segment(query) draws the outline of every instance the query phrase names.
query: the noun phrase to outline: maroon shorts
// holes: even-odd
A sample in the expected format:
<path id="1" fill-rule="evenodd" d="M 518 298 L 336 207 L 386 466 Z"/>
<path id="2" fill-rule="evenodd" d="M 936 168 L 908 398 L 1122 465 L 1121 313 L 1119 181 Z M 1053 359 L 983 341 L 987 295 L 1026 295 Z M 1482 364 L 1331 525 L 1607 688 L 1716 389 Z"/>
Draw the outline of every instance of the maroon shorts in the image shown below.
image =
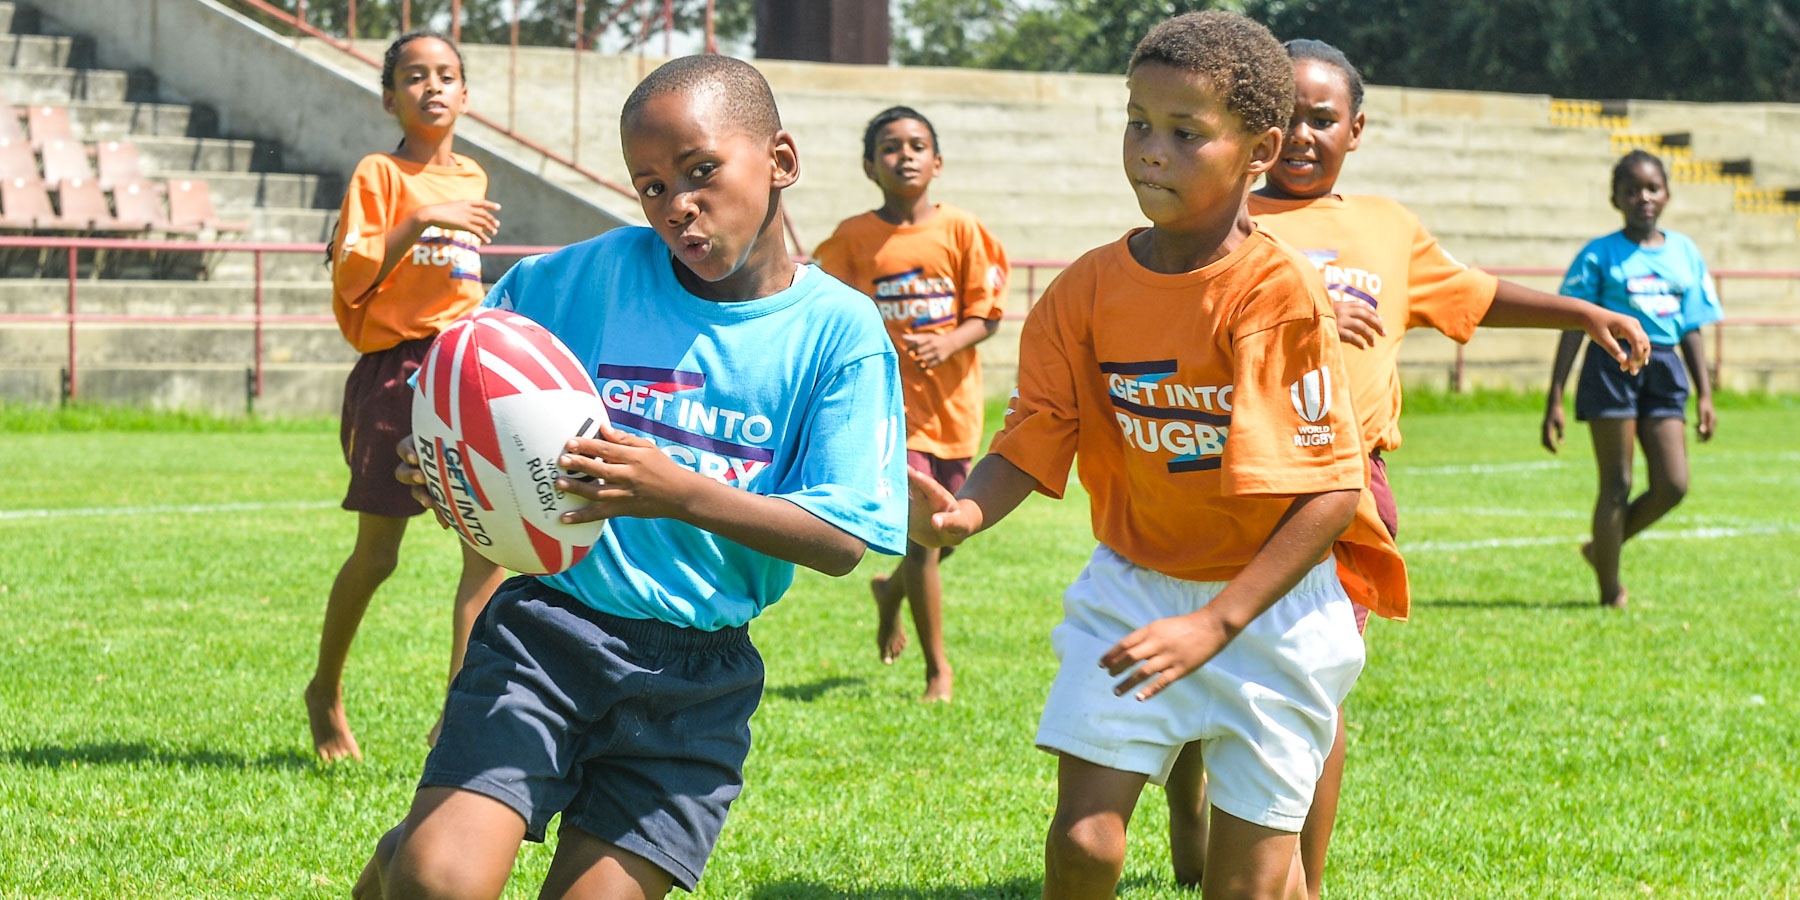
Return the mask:
<path id="1" fill-rule="evenodd" d="M 931 477 L 953 494 L 964 484 L 971 469 L 971 458 L 943 459 L 924 452 L 908 449 L 907 454 L 908 467 Z M 946 559 L 954 552 L 955 547 L 943 547 L 939 554 L 939 560 Z"/>
<path id="2" fill-rule="evenodd" d="M 1379 517 L 1391 536 L 1397 538 L 1398 523 L 1397 508 L 1390 484 L 1387 479 L 1385 462 L 1382 458 L 1378 448 L 1371 453 L 1371 465 L 1372 469 L 1370 491 L 1374 498 Z M 1359 634 L 1365 631 L 1372 610 L 1362 604 L 1352 602 Z"/>
<path id="3" fill-rule="evenodd" d="M 427 511 L 411 495 L 409 487 L 394 477 L 400 460 L 395 450 L 400 439 L 411 432 L 413 389 L 406 381 L 420 366 L 433 340 L 426 338 L 407 341 L 388 349 L 361 356 L 346 381 L 340 427 L 340 439 L 351 479 L 342 507 L 347 510 L 398 518 L 414 516 Z"/>

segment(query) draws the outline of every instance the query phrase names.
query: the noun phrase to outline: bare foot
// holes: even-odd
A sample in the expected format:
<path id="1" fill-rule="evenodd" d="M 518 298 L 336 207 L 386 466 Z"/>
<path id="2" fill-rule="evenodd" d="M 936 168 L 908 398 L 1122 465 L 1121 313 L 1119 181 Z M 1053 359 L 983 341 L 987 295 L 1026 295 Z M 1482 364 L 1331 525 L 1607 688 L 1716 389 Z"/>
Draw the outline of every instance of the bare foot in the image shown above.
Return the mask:
<path id="1" fill-rule="evenodd" d="M 891 664 L 900 656 L 907 644 L 907 639 L 900 617 L 904 592 L 896 590 L 889 575 L 877 575 L 871 579 L 870 589 L 877 604 L 878 618 L 877 644 L 883 664 Z"/>
<path id="2" fill-rule="evenodd" d="M 927 683 L 925 691 L 920 698 L 921 702 L 950 702 L 952 698 L 953 680 L 953 671 L 946 666 L 938 670 L 927 672 Z"/>
<path id="3" fill-rule="evenodd" d="M 381 875 L 388 862 L 392 858 L 399 836 L 400 826 L 396 826 L 385 833 L 378 842 L 377 847 L 356 881 L 351 890 L 352 900 L 383 900 L 385 894 Z"/>
<path id="4" fill-rule="evenodd" d="M 1621 609 L 1626 608 L 1628 601 L 1628 591 L 1621 585 L 1616 594 L 1611 597 L 1601 596 L 1600 605 L 1607 608 Z M 1589 541 L 1581 545 L 1580 552 L 1583 557 L 1591 567 L 1595 565 L 1592 556 L 1593 543 Z"/>
<path id="5" fill-rule="evenodd" d="M 331 692 L 331 696 L 324 696 L 315 683 L 309 683 L 304 693 L 311 733 L 316 752 L 322 762 L 331 763 L 346 758 L 362 761 L 362 755 L 348 724 L 341 698 L 341 686 Z"/>

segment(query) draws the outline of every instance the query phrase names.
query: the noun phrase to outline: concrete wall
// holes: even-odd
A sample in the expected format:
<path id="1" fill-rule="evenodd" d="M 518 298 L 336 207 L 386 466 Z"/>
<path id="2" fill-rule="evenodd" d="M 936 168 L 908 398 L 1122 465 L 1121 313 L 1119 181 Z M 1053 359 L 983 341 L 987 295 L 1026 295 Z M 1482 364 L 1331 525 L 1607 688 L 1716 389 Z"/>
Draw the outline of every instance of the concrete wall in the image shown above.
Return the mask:
<path id="1" fill-rule="evenodd" d="M 160 92 L 173 101 L 206 104 L 217 110 L 221 130 L 228 135 L 270 139 L 281 143 L 286 166 L 347 175 L 364 154 L 390 149 L 398 142 L 398 126 L 380 107 L 377 71 L 365 67 L 359 79 L 326 68 L 295 49 L 292 43 L 210 0 L 57 0 L 43 10 L 47 23 L 94 38 L 99 65 L 154 71 Z M 489 197 L 504 206 L 502 239 L 509 243 L 566 244 L 634 220 L 635 205 L 617 197 L 584 196 L 566 185 L 582 179 L 548 171 L 556 164 L 470 122 L 459 123 L 458 150 L 480 162 L 490 176 Z"/>

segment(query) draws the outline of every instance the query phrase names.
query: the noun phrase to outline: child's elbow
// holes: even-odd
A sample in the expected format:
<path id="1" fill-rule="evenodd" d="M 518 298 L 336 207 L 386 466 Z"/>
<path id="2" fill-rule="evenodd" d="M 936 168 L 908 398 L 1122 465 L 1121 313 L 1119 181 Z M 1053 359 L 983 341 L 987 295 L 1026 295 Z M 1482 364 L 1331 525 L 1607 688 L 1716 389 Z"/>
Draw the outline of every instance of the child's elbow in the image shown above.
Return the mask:
<path id="1" fill-rule="evenodd" d="M 1353 522 L 1361 497 L 1361 490 L 1343 490 L 1332 492 L 1324 497 L 1328 505 L 1323 512 L 1326 525 L 1334 535 L 1341 535 Z"/>
<path id="2" fill-rule="evenodd" d="M 867 545 L 853 539 L 849 543 L 836 545 L 829 548 L 811 568 L 833 577 L 841 577 L 849 574 L 855 570 L 864 554 Z"/>

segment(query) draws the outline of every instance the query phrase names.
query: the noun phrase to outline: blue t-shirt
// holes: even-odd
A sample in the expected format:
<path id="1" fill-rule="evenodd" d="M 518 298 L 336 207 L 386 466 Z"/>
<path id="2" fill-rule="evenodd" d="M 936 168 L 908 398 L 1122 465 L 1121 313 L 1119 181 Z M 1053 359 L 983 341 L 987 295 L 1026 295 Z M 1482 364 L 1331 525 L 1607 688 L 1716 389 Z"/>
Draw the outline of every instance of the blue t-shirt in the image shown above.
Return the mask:
<path id="1" fill-rule="evenodd" d="M 1684 334 L 1723 317 L 1714 283 L 1695 245 L 1687 236 L 1673 230 L 1661 229 L 1664 239 L 1662 246 L 1645 248 L 1617 232 L 1590 241 L 1575 258 L 1560 288 L 1560 294 L 1595 302 L 1612 311 L 1633 315 L 1640 321 L 1652 343 L 1667 346 L 1678 344 Z"/>
<path id="2" fill-rule="evenodd" d="M 904 553 L 908 501 L 897 355 L 875 309 L 862 294 L 808 265 L 792 286 L 774 295 L 744 302 L 717 303 L 694 296 L 677 282 L 667 245 L 649 228 L 625 227 L 514 266 L 492 289 L 483 305 L 514 310 L 542 324 L 568 346 L 594 377 L 614 427 L 647 438 L 682 466 L 754 493 L 783 498 L 886 553 Z M 610 519 L 594 549 L 574 568 L 542 580 L 609 614 L 708 630 L 744 624 L 781 596 L 792 582 L 794 565 L 672 519 Z"/>

